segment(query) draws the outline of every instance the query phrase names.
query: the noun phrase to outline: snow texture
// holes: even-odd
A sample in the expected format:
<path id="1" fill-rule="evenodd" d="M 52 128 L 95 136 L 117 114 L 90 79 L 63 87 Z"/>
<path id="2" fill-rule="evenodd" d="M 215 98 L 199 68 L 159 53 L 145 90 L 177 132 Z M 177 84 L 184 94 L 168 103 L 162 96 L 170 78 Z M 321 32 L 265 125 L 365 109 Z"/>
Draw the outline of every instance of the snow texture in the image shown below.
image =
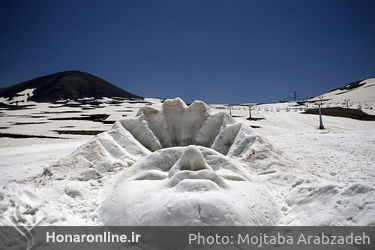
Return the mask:
<path id="1" fill-rule="evenodd" d="M 205 147 L 195 146 L 186 147 L 175 147 L 159 150 L 139 161 L 124 171 L 114 190 L 103 203 L 101 215 L 105 225 L 141 225 L 145 226 L 152 225 L 166 226 L 187 225 L 195 226 L 216 225 L 276 225 L 280 212 L 265 186 L 258 182 L 248 172 L 242 164 L 223 155 L 214 150 Z"/>
<path id="2" fill-rule="evenodd" d="M 375 225 L 375 189 L 373 176 L 373 163 L 366 167 L 367 179 L 343 180 L 338 178 L 326 178 L 326 171 L 341 173 L 338 169 L 326 170 L 324 163 L 314 162 L 310 156 L 303 158 L 303 150 L 311 149 L 318 150 L 314 141 L 302 141 L 310 136 L 323 137 L 307 130 L 301 119 L 311 122 L 313 116 L 287 112 L 267 114 L 265 122 L 260 121 L 261 128 L 256 132 L 245 122 L 238 122 L 225 112 L 213 113 L 204 102 L 197 101 L 187 106 L 180 98 L 165 100 L 160 110 L 147 106 L 141 108 L 136 117 L 117 121 L 109 131 L 99 134 L 68 156 L 45 168 L 42 174 L 2 186 L 0 190 L 0 225 L 24 224 L 59 225 Z M 300 126 L 302 132 L 288 135 L 289 128 L 281 126 Z M 274 148 L 266 137 L 285 149 L 283 153 Z M 298 161 L 291 161 L 297 155 L 302 159 Z M 362 123 L 372 130 L 373 124 Z M 343 127 L 347 120 L 341 118 Z"/>
<path id="3" fill-rule="evenodd" d="M 235 121 L 229 114 L 222 112 L 211 114 L 208 106 L 199 100 L 188 106 L 179 98 L 164 101 L 161 111 L 147 106 L 141 108 L 136 117 L 123 120 L 116 122 L 111 130 L 100 134 L 88 143 L 81 147 L 68 157 L 63 159 L 51 166 L 51 171 L 60 178 L 66 178 L 82 180 L 98 179 L 103 173 L 113 171 L 114 168 L 122 168 L 130 166 L 139 159 L 159 149 L 179 146 L 196 145 L 207 147 L 229 157 L 243 159 L 256 152 L 262 145 L 262 140 L 247 124 Z"/>

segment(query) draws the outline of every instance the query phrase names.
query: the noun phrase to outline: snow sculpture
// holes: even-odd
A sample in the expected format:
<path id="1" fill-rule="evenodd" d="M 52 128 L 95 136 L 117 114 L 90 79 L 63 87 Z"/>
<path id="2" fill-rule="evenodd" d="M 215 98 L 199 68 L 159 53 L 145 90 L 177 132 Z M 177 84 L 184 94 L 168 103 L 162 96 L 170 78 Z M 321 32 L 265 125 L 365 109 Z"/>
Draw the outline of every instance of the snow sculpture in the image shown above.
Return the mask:
<path id="1" fill-rule="evenodd" d="M 61 160 L 50 168 L 49 174 L 54 178 L 85 181 L 99 179 L 107 172 L 116 171 L 125 171 L 114 190 L 102 204 L 101 216 L 105 225 L 274 225 L 278 217 L 278 209 L 264 186 L 253 178 L 246 167 L 239 161 L 262 168 L 273 164 L 256 161 L 264 159 L 266 154 L 270 153 L 269 147 L 253 131 L 247 124 L 237 122 L 226 112 L 211 113 L 209 107 L 201 101 L 196 101 L 188 106 L 179 98 L 164 101 L 161 111 L 147 106 L 141 108 L 136 117 L 116 122 L 110 131 L 100 134 L 77 150 L 69 157 Z"/>
<path id="2" fill-rule="evenodd" d="M 262 185 L 256 182 L 243 165 L 209 148 L 198 146 L 188 146 L 186 147 L 176 147 L 159 150 L 144 158 L 125 170 L 120 178 L 116 187 L 103 203 L 101 211 L 101 217 L 105 225 L 177 226 L 182 225 L 196 226 L 215 225 L 235 225 L 239 226 L 248 225 L 274 225 L 279 215 L 277 207 L 270 196 Z"/>
<path id="3" fill-rule="evenodd" d="M 67 158 L 61 160 L 50 167 L 53 174 L 63 178 L 83 180 L 97 179 L 104 173 L 119 168 L 128 167 L 141 158 L 159 149 L 177 146 L 197 145 L 207 147 L 232 158 L 237 158 L 247 160 L 250 156 L 262 151 L 265 144 L 259 136 L 255 135 L 253 131 L 247 124 L 236 122 L 227 112 L 222 112 L 211 114 L 208 106 L 200 101 L 196 101 L 187 107 L 185 103 L 179 98 L 164 101 L 161 111 L 147 106 L 141 108 L 136 117 L 115 122 L 111 130 L 100 134 L 86 144 L 82 146 Z M 66 168 L 70 169 L 67 173 Z"/>

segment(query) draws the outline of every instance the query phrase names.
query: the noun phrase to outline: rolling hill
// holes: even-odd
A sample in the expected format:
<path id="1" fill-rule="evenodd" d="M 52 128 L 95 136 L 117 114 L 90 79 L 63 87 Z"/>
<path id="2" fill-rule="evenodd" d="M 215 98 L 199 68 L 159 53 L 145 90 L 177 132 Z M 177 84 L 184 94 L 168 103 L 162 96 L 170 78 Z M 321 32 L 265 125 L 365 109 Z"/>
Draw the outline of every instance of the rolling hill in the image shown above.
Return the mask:
<path id="1" fill-rule="evenodd" d="M 350 83 L 343 87 L 334 89 L 326 93 L 309 100 L 314 100 L 325 99 L 329 100 L 333 102 L 346 103 L 347 101 L 354 104 L 359 105 L 359 104 L 363 105 L 373 103 L 375 103 L 375 78 L 371 78 L 362 80 Z"/>
<path id="2" fill-rule="evenodd" d="M 11 99 L 20 95 L 19 93 L 34 89 L 28 92 L 28 101 L 45 102 L 55 102 L 62 99 L 76 100 L 82 98 L 86 98 L 119 97 L 133 99 L 143 99 L 143 97 L 130 93 L 100 78 L 86 72 L 74 71 L 65 71 L 36 78 L 7 87 L 0 89 L 0 97 Z"/>

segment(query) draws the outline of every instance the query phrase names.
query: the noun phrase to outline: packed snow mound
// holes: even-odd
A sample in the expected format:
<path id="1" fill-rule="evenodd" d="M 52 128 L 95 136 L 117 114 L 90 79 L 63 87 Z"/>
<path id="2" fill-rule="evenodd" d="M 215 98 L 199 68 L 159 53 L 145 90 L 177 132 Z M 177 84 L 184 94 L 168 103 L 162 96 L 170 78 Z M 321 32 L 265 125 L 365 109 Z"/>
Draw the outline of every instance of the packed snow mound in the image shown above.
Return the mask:
<path id="1" fill-rule="evenodd" d="M 235 121 L 230 115 L 224 112 L 212 113 L 207 105 L 199 100 L 188 106 L 179 98 L 164 101 L 161 111 L 147 106 L 141 108 L 136 117 L 118 121 L 114 125 L 111 130 L 98 135 L 89 142 L 78 149 L 70 156 L 61 160 L 52 166 L 48 171 L 59 178 L 71 178 L 79 180 L 88 180 L 100 178 L 103 173 L 112 171 L 116 168 L 129 167 L 139 159 L 159 149 L 178 146 L 197 145 L 206 147 L 228 156 L 242 159 L 246 159 L 258 152 L 262 152 L 265 150 L 263 141 L 247 124 Z M 66 172 L 66 168 L 71 169 Z"/>
<path id="2" fill-rule="evenodd" d="M 316 181 L 311 183 L 305 182 L 293 188 L 287 196 L 286 200 L 291 209 L 291 213 L 294 217 L 289 225 L 304 225 L 319 226 L 323 225 L 330 226 L 349 226 L 358 225 L 375 226 L 375 188 L 373 183 L 359 183 L 339 184 L 331 182 L 325 183 Z"/>
<path id="3" fill-rule="evenodd" d="M 129 168 L 124 170 L 115 188 L 103 202 L 100 215 L 105 225 L 114 226 L 124 225 L 139 226 L 213 226 L 275 225 L 281 212 L 263 184 L 257 181 L 242 164 L 211 149 L 204 147 L 191 145 L 186 147 L 176 147 L 159 150 L 140 160 Z"/>

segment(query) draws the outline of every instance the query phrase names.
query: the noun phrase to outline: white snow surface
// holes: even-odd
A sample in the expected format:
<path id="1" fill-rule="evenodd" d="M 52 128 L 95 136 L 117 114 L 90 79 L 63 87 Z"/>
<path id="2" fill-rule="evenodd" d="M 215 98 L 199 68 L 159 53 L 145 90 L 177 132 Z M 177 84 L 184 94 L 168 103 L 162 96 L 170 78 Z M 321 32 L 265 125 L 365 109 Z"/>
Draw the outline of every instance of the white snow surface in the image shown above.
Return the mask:
<path id="1" fill-rule="evenodd" d="M 80 141 L 66 142 L 62 140 L 58 140 L 58 142 L 50 140 L 42 144 L 31 145 L 25 145 L 6 147 L 0 148 L 0 155 L 1 159 L 7 159 L 0 162 L 0 175 L 2 176 L 0 179 L 0 185 L 5 185 L 10 180 L 14 180 L 21 179 L 40 174 L 43 168 L 47 167 L 63 155 L 68 155 L 85 141 Z M 11 170 L 10 172 L 10 166 L 15 166 Z M 0 141 L 4 141 L 3 137 Z"/>
<path id="2" fill-rule="evenodd" d="M 111 129 L 94 137 L 88 142 L 89 136 L 71 136 L 69 140 L 35 139 L 23 139 L 30 142 L 25 145 L 16 139 L 1 138 L 4 142 L 0 148 L 2 179 L 0 193 L 0 225 L 21 224 L 62 225 L 375 225 L 375 157 L 373 153 L 375 123 L 335 117 L 323 117 L 326 130 L 318 130 L 317 116 L 302 114 L 291 106 L 295 104 L 264 104 L 253 108 L 252 116 L 266 118 L 258 121 L 247 121 L 248 109 L 233 107 L 232 115 L 243 117 L 232 118 L 222 105 L 209 106 L 199 101 L 187 106 L 180 98 L 171 100 L 166 100 L 161 106 L 159 101 L 151 100 L 152 104 L 139 109 L 138 113 L 126 113 L 128 117 L 115 123 Z M 76 122 L 68 121 L 80 128 L 87 125 L 97 129 L 107 128 L 107 125 L 93 125 L 85 121 Z M 44 134 L 42 128 L 34 125 L 24 125 L 31 127 L 40 134 Z M 63 121 L 48 124 L 49 131 L 57 124 L 64 125 Z M 22 125 L 17 131 L 12 127 L 5 131 L 22 132 Z M 19 174 L 17 181 L 6 183 L 9 179 L 16 179 Z M 16 111 L 22 115 L 31 111 Z M 53 159 L 64 157 L 52 164 Z M 46 109 L 46 104 L 36 104 Z M 36 170 L 26 172 L 30 167 Z"/>
<path id="3" fill-rule="evenodd" d="M 28 102 L 28 99 L 33 96 L 33 93 L 36 88 L 33 88 L 29 89 L 25 89 L 25 90 L 18 93 L 17 94 L 16 96 L 12 98 L 8 98 L 0 97 L 0 102 L 7 103 L 7 104 L 19 102 L 21 103 L 25 103 Z"/>
<path id="4" fill-rule="evenodd" d="M 101 210 L 101 217 L 105 225 L 141 225 L 146 226 L 151 225 L 168 226 L 189 225 L 193 226 L 220 225 L 273 225 L 277 222 L 280 212 L 265 186 L 249 173 L 241 163 L 223 155 L 214 150 L 204 147 L 191 145 L 186 147 L 175 147 L 159 150 L 139 161 L 129 168 L 124 170 L 118 181 L 116 187 L 104 201 Z"/>
<path id="5" fill-rule="evenodd" d="M 375 78 L 371 78 L 358 82 L 361 86 L 348 90 L 343 90 L 337 89 L 311 99 L 309 100 L 312 101 L 322 99 L 329 100 L 325 102 L 325 106 L 335 107 L 339 106 L 344 107 L 348 107 L 354 109 L 360 109 L 365 112 L 370 114 L 375 115 Z"/>

